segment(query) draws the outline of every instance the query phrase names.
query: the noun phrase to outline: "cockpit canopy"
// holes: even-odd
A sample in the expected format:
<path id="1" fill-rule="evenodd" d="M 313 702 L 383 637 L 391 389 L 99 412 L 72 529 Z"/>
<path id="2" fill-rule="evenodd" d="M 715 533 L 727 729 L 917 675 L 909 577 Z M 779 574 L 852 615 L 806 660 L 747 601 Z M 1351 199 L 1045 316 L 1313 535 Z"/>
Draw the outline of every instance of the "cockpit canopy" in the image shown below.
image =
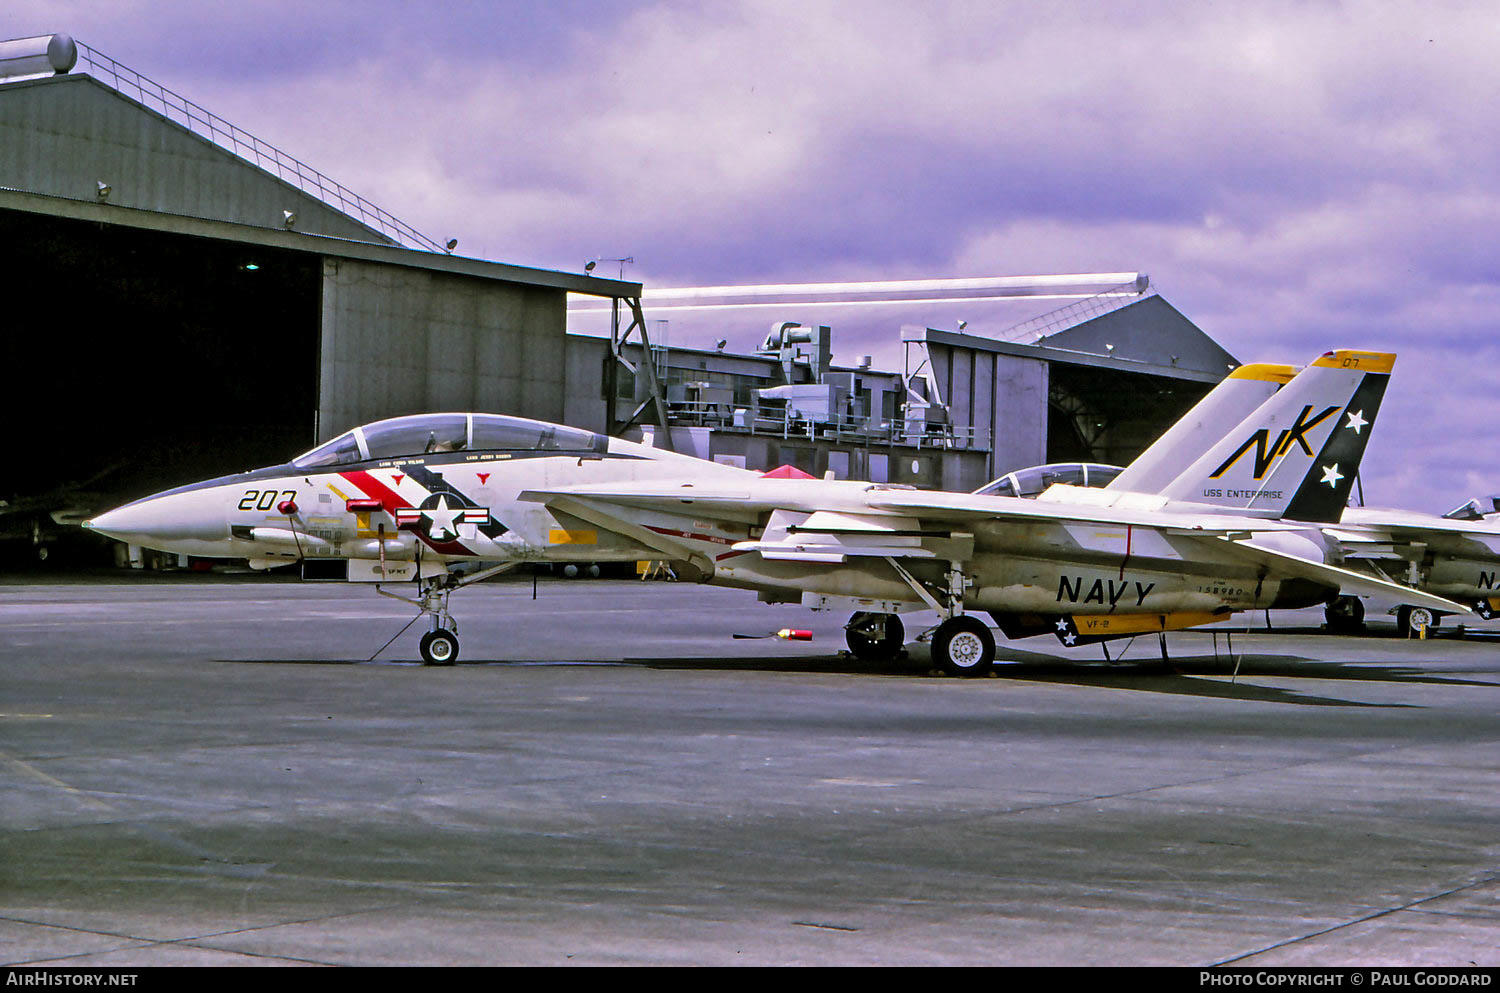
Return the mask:
<path id="1" fill-rule="evenodd" d="M 365 461 L 459 451 L 539 451 L 565 453 L 602 453 L 607 447 L 607 439 L 593 432 L 512 416 L 476 413 L 444 413 L 412 415 L 392 418 L 357 427 L 292 460 L 292 465 L 305 469 Z"/>
<path id="2" fill-rule="evenodd" d="M 1483 520 L 1488 516 L 1500 513 L 1500 495 L 1481 498 L 1474 498 L 1463 505 L 1443 515 L 1443 518 L 1466 521 L 1478 521 Z"/>
<path id="3" fill-rule="evenodd" d="M 1078 486 L 1103 488 L 1122 471 L 1122 467 L 1082 462 L 1049 464 L 1022 469 L 1000 477 L 975 492 L 980 495 L 991 495 L 1030 498 L 1037 497 L 1052 485 L 1060 483 Z"/>

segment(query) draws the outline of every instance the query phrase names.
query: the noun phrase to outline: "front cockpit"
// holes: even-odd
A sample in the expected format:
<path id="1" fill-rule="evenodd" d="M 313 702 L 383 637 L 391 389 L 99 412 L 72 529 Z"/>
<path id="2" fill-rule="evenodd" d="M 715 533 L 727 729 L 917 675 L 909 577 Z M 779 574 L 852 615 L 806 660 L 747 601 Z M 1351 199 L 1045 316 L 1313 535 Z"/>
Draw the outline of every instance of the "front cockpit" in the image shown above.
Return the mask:
<path id="1" fill-rule="evenodd" d="M 367 461 L 463 451 L 505 451 L 510 452 L 605 453 L 608 439 L 593 432 L 513 416 L 477 413 L 444 413 L 411 415 L 392 418 L 357 427 L 290 461 L 298 469 L 312 469 Z"/>

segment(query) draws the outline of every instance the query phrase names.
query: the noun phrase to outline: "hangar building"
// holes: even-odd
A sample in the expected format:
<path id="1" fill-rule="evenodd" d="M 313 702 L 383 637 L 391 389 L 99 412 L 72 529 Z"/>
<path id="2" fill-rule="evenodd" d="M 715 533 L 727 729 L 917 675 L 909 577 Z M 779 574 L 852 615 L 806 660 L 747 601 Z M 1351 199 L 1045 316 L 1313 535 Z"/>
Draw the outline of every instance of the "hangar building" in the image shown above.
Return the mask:
<path id="1" fill-rule="evenodd" d="M 1225 373 L 1234 360 L 1157 295 L 1086 302 L 1100 312 L 1065 311 L 1001 339 L 925 327 L 901 328 L 909 362 L 902 372 L 831 366 L 831 329 L 788 322 L 756 353 L 654 348 L 646 339 L 639 283 L 465 258 L 289 155 L 86 45 L 55 35 L 0 43 L 0 262 L 8 297 L 5 348 L 13 379 L 5 413 L 18 459 L 0 477 L 0 539 L 0 549 L 35 560 L 59 534 L 92 540 L 68 525 L 94 511 L 180 482 L 277 462 L 359 423 L 416 411 L 473 410 L 513 414 L 617 433 L 638 432 L 677 449 L 761 469 L 787 463 L 812 473 L 967 490 L 1019 466 L 1063 459 L 1127 460 Z M 568 296 L 601 298 L 641 329 L 638 341 L 616 319 L 612 339 L 569 333 Z"/>

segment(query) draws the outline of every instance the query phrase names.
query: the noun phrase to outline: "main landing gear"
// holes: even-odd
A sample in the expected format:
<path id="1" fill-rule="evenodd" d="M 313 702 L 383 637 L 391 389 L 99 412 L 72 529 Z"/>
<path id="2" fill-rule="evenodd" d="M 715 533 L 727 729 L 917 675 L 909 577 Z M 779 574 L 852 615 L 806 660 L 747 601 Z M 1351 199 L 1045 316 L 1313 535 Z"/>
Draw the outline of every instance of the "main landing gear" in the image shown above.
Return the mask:
<path id="1" fill-rule="evenodd" d="M 988 626 L 974 616 L 965 614 L 963 610 L 964 594 L 970 583 L 958 562 L 951 562 L 946 578 L 948 583 L 940 598 L 913 576 L 895 558 L 887 558 L 888 562 L 921 599 L 944 618 L 933 631 L 931 641 L 932 660 L 935 666 L 950 675 L 972 677 L 987 675 L 992 670 L 995 654 L 994 637 Z"/>
<path id="2" fill-rule="evenodd" d="M 949 617 L 938 625 L 932 637 L 931 648 L 933 661 L 943 671 L 956 676 L 980 676 L 988 674 L 992 669 L 995 653 L 994 639 L 989 627 L 972 615 L 959 614 Z"/>
<path id="3" fill-rule="evenodd" d="M 1425 638 L 1429 630 L 1438 626 L 1441 615 L 1429 608 L 1413 606 L 1401 606 L 1396 611 L 1398 631 L 1407 638 Z"/>
<path id="4" fill-rule="evenodd" d="M 1325 619 L 1328 631 L 1333 634 L 1356 634 L 1363 631 L 1365 611 L 1363 603 L 1358 597 L 1345 595 L 1336 597 L 1325 606 Z"/>
<path id="5" fill-rule="evenodd" d="M 898 615 L 891 613 L 855 612 L 846 626 L 846 641 L 851 652 L 857 658 L 867 661 L 888 661 L 897 657 L 903 649 L 905 642 L 904 626 Z"/>

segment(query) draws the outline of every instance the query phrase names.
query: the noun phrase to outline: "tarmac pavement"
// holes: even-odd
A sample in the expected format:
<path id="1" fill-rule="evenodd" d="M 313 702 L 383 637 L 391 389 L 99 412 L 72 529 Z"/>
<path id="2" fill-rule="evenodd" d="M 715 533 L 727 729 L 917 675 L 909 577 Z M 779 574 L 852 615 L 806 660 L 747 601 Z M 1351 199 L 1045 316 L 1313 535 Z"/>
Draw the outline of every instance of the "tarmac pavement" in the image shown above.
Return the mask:
<path id="1" fill-rule="evenodd" d="M 1167 665 L 1154 638 L 1134 642 L 1121 664 L 1044 639 L 1001 643 L 999 675 L 970 681 L 930 674 L 921 644 L 896 663 L 863 663 L 843 654 L 842 616 L 757 603 L 752 593 L 655 582 L 541 580 L 483 583 L 452 598 L 463 650 L 451 669 L 417 665 L 417 624 L 382 650 L 415 611 L 366 587 L 198 576 L 114 577 L 108 580 L 0 582 L 0 962 L 82 968 L 163 965 L 1500 965 L 1500 627 L 1413 642 L 1382 621 L 1362 638 L 1323 635 L 1314 612 L 1169 637 Z M 813 631 L 806 643 L 769 637 L 784 626 Z"/>

